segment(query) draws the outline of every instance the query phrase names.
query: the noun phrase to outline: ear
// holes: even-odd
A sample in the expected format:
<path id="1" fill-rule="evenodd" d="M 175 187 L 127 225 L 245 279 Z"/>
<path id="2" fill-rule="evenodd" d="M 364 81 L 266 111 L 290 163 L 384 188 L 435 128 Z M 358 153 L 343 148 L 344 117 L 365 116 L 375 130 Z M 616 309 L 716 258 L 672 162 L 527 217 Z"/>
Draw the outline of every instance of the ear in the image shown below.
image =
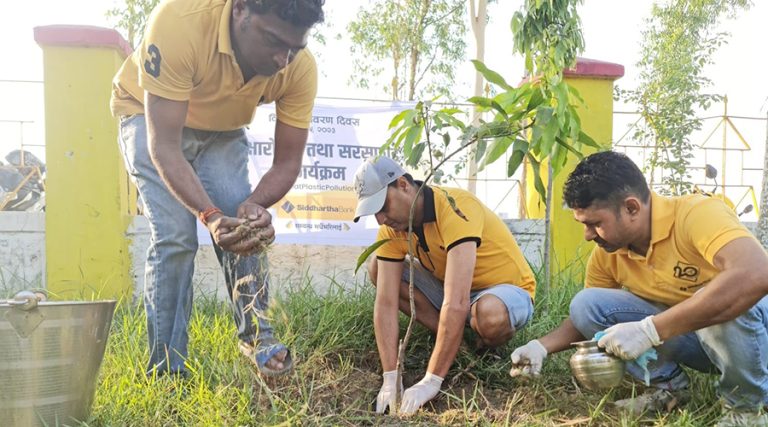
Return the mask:
<path id="1" fill-rule="evenodd" d="M 642 207 L 642 204 L 638 198 L 634 197 L 629 197 L 624 200 L 624 204 L 623 209 L 632 217 L 636 216 L 640 211 Z"/>
<path id="2" fill-rule="evenodd" d="M 404 176 L 401 176 L 397 178 L 397 188 L 401 190 L 407 190 L 410 185 L 408 181 Z"/>

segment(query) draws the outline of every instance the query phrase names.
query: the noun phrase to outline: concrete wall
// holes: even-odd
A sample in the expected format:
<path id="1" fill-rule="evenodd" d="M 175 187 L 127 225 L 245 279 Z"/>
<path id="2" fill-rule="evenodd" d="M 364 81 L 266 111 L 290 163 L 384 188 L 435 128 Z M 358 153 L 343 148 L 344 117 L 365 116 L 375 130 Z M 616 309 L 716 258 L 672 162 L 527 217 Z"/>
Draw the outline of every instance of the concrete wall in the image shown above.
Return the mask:
<path id="1" fill-rule="evenodd" d="M 348 287 L 365 280 L 365 272 L 362 267 L 356 276 L 354 272 L 357 259 L 365 247 L 283 244 L 275 244 L 269 251 L 272 289 L 279 292 L 281 288 L 302 283 L 308 278 L 315 288 L 321 291 L 325 290 L 334 282 Z M 226 285 L 212 245 L 202 245 L 195 259 L 196 267 L 193 279 L 197 294 L 215 295 L 219 298 L 226 297 Z M 543 220 L 506 220 L 526 257 L 533 265 L 541 264 L 544 233 Z M 140 293 L 143 283 L 145 254 L 149 243 L 149 228 L 145 217 L 138 216 L 127 233 L 132 241 L 131 252 L 133 263 L 132 273 L 137 286 L 136 294 Z"/>
<path id="2" fill-rule="evenodd" d="M 363 283 L 366 274 L 361 270 L 357 275 L 353 274 L 357 258 L 364 248 L 311 245 L 292 245 L 274 245 L 269 254 L 272 271 L 272 289 L 278 292 L 288 286 L 300 284 L 307 278 L 311 279 L 314 287 L 322 291 L 334 282 L 347 286 Z M 45 288 L 45 213 L 0 212 L 0 295 L 26 288 Z M 201 246 L 196 257 L 196 270 L 193 280 L 197 295 L 215 295 L 222 300 L 226 294 L 226 287 L 212 245 Z M 540 267 L 543 253 L 544 224 L 542 220 L 505 220 L 528 260 L 535 268 Z M 140 216 L 135 218 L 128 232 L 132 262 L 131 272 L 135 285 L 134 297 L 140 296 L 143 284 L 144 262 L 149 241 L 149 230 L 146 218 Z M 755 223 L 744 223 L 751 231 L 755 232 Z"/>
<path id="3" fill-rule="evenodd" d="M 277 291 L 284 287 L 298 284 L 309 278 L 317 289 L 325 291 L 334 281 L 347 287 L 365 281 L 364 268 L 354 275 L 354 270 L 358 256 L 362 253 L 364 247 L 350 247 L 284 244 L 272 246 L 269 253 L 272 276 L 272 288 Z M 5 293 L 24 288 L 45 288 L 45 213 L 0 212 L 0 292 Z M 226 286 L 212 246 L 205 245 L 200 247 L 195 261 L 196 268 L 193 280 L 197 294 L 215 295 L 219 298 L 225 298 Z M 139 297 L 143 286 L 144 262 L 149 241 L 149 230 L 146 218 L 137 216 L 128 230 L 132 263 L 131 274 L 135 284 L 134 296 Z M 528 260 L 535 265 L 540 265 L 541 261 L 543 238 L 543 222 L 535 220 L 506 220 Z"/>
<path id="4" fill-rule="evenodd" d="M 0 212 L 0 291 L 7 293 L 18 290 L 32 288 L 45 288 L 45 214 L 41 212 L 28 213 L 24 212 Z"/>

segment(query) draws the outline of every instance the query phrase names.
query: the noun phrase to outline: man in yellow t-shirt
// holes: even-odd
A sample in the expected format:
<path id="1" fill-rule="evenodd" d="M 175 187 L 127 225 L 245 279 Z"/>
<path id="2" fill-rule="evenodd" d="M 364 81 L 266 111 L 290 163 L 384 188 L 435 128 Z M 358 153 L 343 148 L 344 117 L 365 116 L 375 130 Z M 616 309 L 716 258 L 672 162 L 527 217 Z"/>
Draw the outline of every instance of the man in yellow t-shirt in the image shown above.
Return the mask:
<path id="1" fill-rule="evenodd" d="M 317 85 L 317 72 L 313 57 L 305 48 L 311 27 L 323 19 L 323 0 L 164 0 L 151 13 L 141 45 L 125 62 L 114 78 L 111 105 L 113 114 L 120 118 L 119 141 L 127 168 L 138 189 L 152 231 L 147 257 L 144 298 L 147 316 L 150 355 L 147 373 L 186 375 L 185 359 L 188 353 L 188 326 L 192 305 L 192 277 L 197 247 L 196 218 L 201 221 L 211 234 L 233 304 L 241 351 L 266 376 L 286 373 L 293 365 L 288 349 L 276 339 L 264 313 L 268 306 L 267 258 L 261 249 L 275 238 L 268 208 L 288 193 L 300 171 Z M 251 121 L 259 104 L 276 102 L 276 121 L 273 164 L 252 192 L 248 177 L 248 141 L 244 129 Z"/>
<path id="2" fill-rule="evenodd" d="M 504 344 L 532 318 L 535 281 L 533 274 L 514 238 L 504 222 L 472 194 L 461 189 L 426 186 L 415 180 L 390 158 L 381 157 L 376 160 L 369 159 L 357 170 L 354 184 L 359 198 L 354 220 L 373 214 L 380 225 L 377 240 L 389 239 L 376 250 L 376 259 L 369 264 L 369 276 L 376 287 L 374 327 L 383 370 L 383 384 L 377 399 L 376 412 L 393 411 L 396 387 L 402 387 L 396 371 L 398 333 L 398 308 L 406 314 L 410 313 L 409 297 L 410 265 L 414 267 L 414 292 L 416 320 L 436 334 L 436 342 L 424 379 L 404 392 L 400 409 L 401 414 L 411 414 L 437 394 L 459 348 L 466 323 L 477 333 L 480 348 L 491 348 Z M 406 258 L 408 251 L 407 235 L 411 206 L 414 202 L 412 258 Z"/>
<path id="3" fill-rule="evenodd" d="M 726 412 L 722 425 L 740 419 L 750 425 L 766 425 L 768 419 L 760 413 L 768 399 L 768 255 L 737 217 L 721 200 L 700 195 L 665 197 L 651 193 L 639 168 L 622 153 L 602 152 L 586 157 L 569 176 L 564 188 L 564 200 L 585 228 L 585 239 L 597 243 L 587 266 L 585 286 L 571 301 L 569 317 L 554 331 L 515 350 L 512 355 L 513 375 L 523 373 L 538 374 L 547 354 L 567 349 L 572 342 L 588 339 L 605 330 L 597 345 L 626 360 L 632 361 L 655 346 L 659 360 L 650 363 L 650 382 L 655 389 L 635 399 L 615 402 L 636 412 L 665 409 L 672 400 L 687 395 L 688 379 L 681 365 L 705 372 L 720 372 L 719 394 L 733 411 Z M 634 377 L 643 378 L 643 370 L 635 363 L 628 363 L 628 370 Z"/>

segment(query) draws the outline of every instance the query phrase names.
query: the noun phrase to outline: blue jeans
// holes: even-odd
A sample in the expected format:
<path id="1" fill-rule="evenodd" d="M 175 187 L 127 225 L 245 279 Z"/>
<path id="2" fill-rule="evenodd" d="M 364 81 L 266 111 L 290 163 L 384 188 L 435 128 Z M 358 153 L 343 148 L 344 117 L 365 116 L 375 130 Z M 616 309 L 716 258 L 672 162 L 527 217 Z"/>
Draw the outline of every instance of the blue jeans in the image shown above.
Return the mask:
<path id="1" fill-rule="evenodd" d="M 768 404 L 768 297 L 764 297 L 745 313 L 733 320 L 704 328 L 667 340 L 657 348 L 658 361 L 649 363 L 651 381 L 655 387 L 674 390 L 688 387 L 688 377 L 679 365 L 684 365 L 701 372 L 720 373 L 718 392 L 726 403 L 734 407 L 756 408 Z M 658 314 L 670 307 L 643 299 L 627 291 L 616 289 L 587 288 L 580 291 L 570 303 L 570 318 L 576 328 L 587 338 L 592 338 L 594 334 L 615 324 L 641 320 L 647 316 Z M 628 363 L 627 368 L 629 373 L 638 378 L 643 379 L 643 371 L 636 363 Z"/>
<path id="2" fill-rule="evenodd" d="M 183 206 L 169 190 L 159 175 L 149 155 L 145 117 L 140 115 L 121 118 L 118 138 L 128 173 L 137 187 L 144 206 L 144 214 L 149 220 L 151 234 L 146 263 L 144 294 L 149 344 L 148 372 L 186 372 L 184 362 L 188 354 L 188 326 L 192 308 L 193 294 L 192 280 L 195 255 L 198 248 L 196 217 Z M 248 143 L 244 130 L 213 132 L 184 128 L 182 138 L 183 155 L 194 169 L 213 203 L 229 216 L 236 216 L 237 208 L 251 193 L 247 167 L 248 157 Z M 240 341 L 250 341 L 272 335 L 272 328 L 267 321 L 265 314 L 268 304 L 268 267 L 266 255 L 240 256 L 222 250 L 214 244 L 215 251 L 223 269 Z"/>

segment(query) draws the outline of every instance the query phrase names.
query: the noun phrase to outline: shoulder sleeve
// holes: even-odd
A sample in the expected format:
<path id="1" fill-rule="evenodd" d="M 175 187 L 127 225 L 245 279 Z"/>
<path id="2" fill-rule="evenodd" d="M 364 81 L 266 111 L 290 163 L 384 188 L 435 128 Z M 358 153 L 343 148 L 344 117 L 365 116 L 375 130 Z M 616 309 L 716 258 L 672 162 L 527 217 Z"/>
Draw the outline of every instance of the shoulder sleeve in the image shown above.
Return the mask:
<path id="1" fill-rule="evenodd" d="M 181 30 L 183 26 L 183 20 L 179 15 L 174 4 L 161 2 L 151 14 L 141 45 L 136 53 L 138 62 L 139 85 L 148 92 L 161 97 L 173 100 L 182 101 L 188 100 L 193 86 L 193 78 L 195 73 L 194 46 L 191 29 Z"/>
<path id="2" fill-rule="evenodd" d="M 708 262 L 712 265 L 715 256 L 720 249 L 728 243 L 738 238 L 745 237 L 754 237 L 739 220 L 735 212 L 726 205 L 722 200 L 712 197 L 691 199 L 680 211 L 676 221 L 680 223 L 675 226 L 680 230 L 683 241 L 689 244 Z"/>
<path id="3" fill-rule="evenodd" d="M 592 252 L 588 261 L 585 278 L 585 287 L 615 288 L 619 288 L 620 286 L 616 281 L 613 274 L 611 274 L 610 267 L 608 264 L 608 258 L 607 254 L 599 252 L 599 248 L 595 247 Z"/>
<path id="4" fill-rule="evenodd" d="M 312 116 L 312 111 L 317 91 L 317 69 L 314 57 L 307 49 L 303 49 L 298 55 L 294 64 L 295 68 L 287 82 L 288 86 L 283 94 L 276 102 L 276 112 L 278 120 L 291 126 L 303 129 L 308 129 Z"/>
<path id="5" fill-rule="evenodd" d="M 474 240 L 480 247 L 485 220 L 485 210 L 482 204 L 477 200 L 470 197 L 460 196 L 454 198 L 456 210 L 450 203 L 444 190 L 439 188 L 434 188 L 435 200 L 442 199 L 438 204 L 437 211 L 437 218 L 444 247 L 448 250 L 457 244 L 470 240 Z"/>
<path id="6" fill-rule="evenodd" d="M 376 239 L 377 242 L 385 239 L 389 239 L 391 240 L 376 249 L 376 255 L 379 260 L 380 259 L 396 261 L 400 261 L 404 260 L 407 253 L 407 244 L 397 232 L 386 226 L 380 226 Z"/>

